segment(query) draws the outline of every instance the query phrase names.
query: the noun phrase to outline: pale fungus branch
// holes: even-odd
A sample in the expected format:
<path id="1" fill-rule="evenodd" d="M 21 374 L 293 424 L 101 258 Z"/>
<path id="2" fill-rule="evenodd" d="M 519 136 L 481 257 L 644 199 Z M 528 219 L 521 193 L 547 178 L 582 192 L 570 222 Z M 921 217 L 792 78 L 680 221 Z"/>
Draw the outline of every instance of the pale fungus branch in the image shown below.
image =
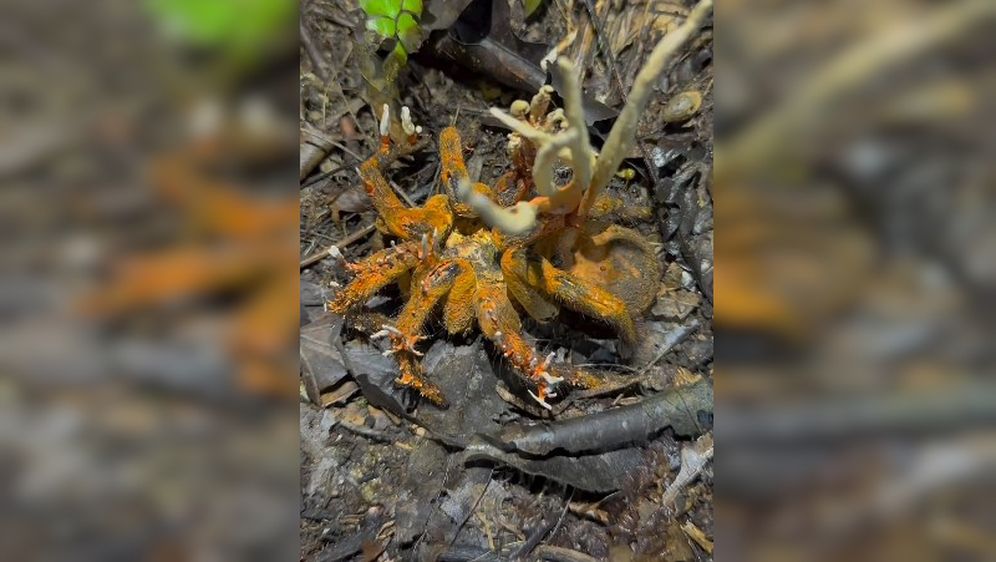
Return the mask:
<path id="1" fill-rule="evenodd" d="M 713 0 L 701 0 L 689 14 L 685 22 L 676 29 L 668 33 L 659 41 L 645 64 L 637 74 L 627 102 L 614 124 L 603 147 L 602 152 L 596 163 L 591 184 L 581 204 L 578 214 L 582 217 L 586 217 L 601 190 L 607 185 L 635 143 L 635 129 L 639 118 L 645 109 L 653 89 L 654 83 L 681 47 L 701 28 L 712 9 Z"/>
<path id="2" fill-rule="evenodd" d="M 536 153 L 530 169 L 537 196 L 529 202 L 519 202 L 514 207 L 504 208 L 482 194 L 474 192 L 468 183 L 459 186 L 458 197 L 476 211 L 487 224 L 513 235 L 525 234 L 536 226 L 538 213 L 566 215 L 574 212 L 581 223 L 586 220 L 596 199 L 612 178 L 635 143 L 635 127 L 650 98 L 654 83 L 680 49 L 700 28 L 711 11 L 713 0 L 701 0 L 681 26 L 665 35 L 657 44 L 646 63 L 637 75 L 628 98 L 604 144 L 601 154 L 597 154 L 590 143 L 583 108 L 583 96 L 576 67 L 564 57 L 557 60 L 557 70 L 561 75 L 564 86 L 560 92 L 564 102 L 564 108 L 550 110 L 554 89 L 547 84 L 529 101 L 517 100 L 509 107 L 510 113 L 492 107 L 489 113 L 511 129 L 508 148 L 510 155 L 523 154 L 524 143 L 531 143 Z M 567 258 L 573 249 L 577 233 L 568 228 L 562 235 L 558 246 L 559 254 Z M 572 180 L 562 188 L 556 185 L 554 171 L 561 161 L 569 164 L 573 172 Z"/>
<path id="3" fill-rule="evenodd" d="M 473 190 L 469 181 L 463 178 L 458 185 L 457 194 L 460 199 L 474 210 L 487 225 L 497 228 L 510 235 L 520 235 L 528 232 L 535 227 L 538 210 L 533 204 L 526 202 L 520 202 L 513 206 L 508 208 L 501 207 L 487 197 Z"/>
<path id="4" fill-rule="evenodd" d="M 551 135 L 538 129 L 525 121 L 516 118 L 497 108 L 491 108 L 489 113 L 505 125 L 528 140 L 541 144 L 549 141 Z"/>

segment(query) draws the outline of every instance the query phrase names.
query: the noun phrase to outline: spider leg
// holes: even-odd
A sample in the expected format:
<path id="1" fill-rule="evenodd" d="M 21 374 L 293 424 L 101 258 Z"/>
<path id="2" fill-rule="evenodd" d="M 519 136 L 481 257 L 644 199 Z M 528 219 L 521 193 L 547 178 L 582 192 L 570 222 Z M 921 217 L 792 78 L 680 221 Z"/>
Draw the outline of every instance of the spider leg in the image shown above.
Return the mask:
<path id="1" fill-rule="evenodd" d="M 507 295 L 504 283 L 500 276 L 483 278 L 479 277 L 476 295 L 476 311 L 479 325 L 483 334 L 497 346 L 516 371 L 522 375 L 536 387 L 535 399 L 546 408 L 550 408 L 545 399 L 556 394 L 550 393 L 550 387 L 563 380 L 551 374 L 551 362 L 553 353 L 541 360 L 533 347 L 522 336 L 521 322 Z"/>
<path id="2" fill-rule="evenodd" d="M 415 346 L 426 337 L 422 333 L 424 324 L 441 299 L 449 293 L 456 280 L 469 270 L 470 266 L 463 260 L 448 260 L 440 263 L 426 273 L 412 290 L 411 298 L 407 302 L 399 316 L 395 327 L 385 325 L 383 330 L 374 336 L 389 336 L 392 342 L 392 348 L 386 354 L 395 354 L 399 363 L 400 371 L 399 384 L 415 388 L 420 394 L 439 406 L 445 407 L 447 403 L 440 390 L 425 379 L 418 358 L 423 355 Z"/>
<path id="3" fill-rule="evenodd" d="M 532 318 L 540 322 L 548 321 L 558 313 L 558 307 L 546 299 L 527 283 L 527 271 L 528 263 L 525 248 L 511 248 L 502 254 L 501 261 L 502 272 L 509 292 L 512 296 Z"/>
<path id="4" fill-rule="evenodd" d="M 440 176 L 443 187 L 453 206 L 454 213 L 461 217 L 476 217 L 474 210 L 468 205 L 462 202 L 456 192 L 461 182 L 465 180 L 469 182 L 469 175 L 463 157 L 461 139 L 457 129 L 451 126 L 446 128 L 440 133 L 439 144 L 439 150 L 441 161 L 441 169 Z M 473 183 L 472 190 L 494 200 L 496 199 L 492 190 L 486 185 L 482 183 Z"/>
<path id="5" fill-rule="evenodd" d="M 624 341 L 632 344 L 636 339 L 636 333 L 633 319 L 625 303 L 607 290 L 569 273 L 557 268 L 548 260 L 541 257 L 530 259 L 526 272 L 526 283 L 539 290 L 541 294 L 548 296 L 567 307 L 588 316 L 605 321 L 614 328 Z"/>
<path id="6" fill-rule="evenodd" d="M 457 276 L 444 304 L 444 323 L 449 334 L 457 334 L 469 331 L 473 326 L 475 315 L 474 299 L 477 281 L 476 276 L 472 267 L 468 267 Z"/>
<path id="7" fill-rule="evenodd" d="M 441 234 L 448 232 L 453 221 L 447 196 L 437 195 L 430 198 L 423 207 L 409 208 L 402 202 L 381 173 L 379 158 L 375 155 L 359 166 L 359 173 L 366 191 L 379 215 L 381 221 L 388 233 L 406 240 L 418 239 L 421 235 L 434 232 Z"/>
<path id="8" fill-rule="evenodd" d="M 355 273 L 355 278 L 328 303 L 327 308 L 334 313 L 343 314 L 355 307 L 362 304 L 382 288 L 392 282 L 417 265 L 423 255 L 422 244 L 413 241 L 404 243 L 376 252 L 358 263 L 346 266 Z"/>

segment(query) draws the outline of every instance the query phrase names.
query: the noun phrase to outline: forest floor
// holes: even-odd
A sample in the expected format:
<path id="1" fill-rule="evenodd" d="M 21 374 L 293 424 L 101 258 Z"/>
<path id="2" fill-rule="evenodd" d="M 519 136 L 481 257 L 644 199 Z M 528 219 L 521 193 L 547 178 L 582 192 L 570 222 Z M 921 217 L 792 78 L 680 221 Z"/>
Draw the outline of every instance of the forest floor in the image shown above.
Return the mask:
<path id="1" fill-rule="evenodd" d="M 321 139 L 322 157 L 301 179 L 302 370 L 309 397 L 301 402 L 301 558 L 311 560 L 711 560 L 713 525 L 711 449 L 712 313 L 712 33 L 708 27 L 694 36 L 656 84 L 654 95 L 637 128 L 638 146 L 624 166 L 636 173 L 614 179 L 609 190 L 653 207 L 653 220 L 628 224 L 657 247 L 664 273 L 656 301 L 637 326 L 642 340 L 632 349 L 624 348 L 609 330 L 567 313 L 544 325 L 524 320 L 526 330 L 543 353 L 555 352 L 574 365 L 597 366 L 621 381 L 611 393 L 573 396 L 556 404 L 553 417 L 521 399 L 505 385 L 489 345 L 477 334 L 454 340 L 439 328 L 423 360 L 428 376 L 447 394 L 452 406 L 442 411 L 394 386 L 398 365 L 369 340 L 344 329 L 342 321 L 324 310 L 324 304 L 348 278 L 326 249 L 334 245 L 352 262 L 386 246 L 374 223 L 375 215 L 355 170 L 378 147 L 377 120 L 367 101 L 354 30 L 363 27 L 364 14 L 354 2 L 311 1 L 302 3 L 302 139 Z M 439 159 L 434 147 L 439 131 L 454 123 L 462 135 L 470 176 L 489 184 L 507 170 L 506 132 L 487 119 L 488 107 L 504 107 L 536 92 L 499 83 L 489 68 L 460 68 L 424 48 L 410 59 L 397 81 L 401 99 L 431 140 L 426 147 L 394 165 L 387 175 L 407 198 L 418 205 L 438 190 Z M 691 6 L 680 2 L 576 2 L 548 1 L 527 19 L 519 2 L 510 4 L 510 30 L 521 40 L 554 47 L 582 64 L 585 95 L 618 112 L 637 72 L 660 37 L 680 25 Z M 521 456 L 493 447 L 472 452 L 460 445 L 483 435 L 497 440 L 509 426 L 592 416 L 613 408 L 654 402 L 680 400 L 676 414 L 642 439 L 600 445 L 599 449 L 574 452 L 558 449 L 541 456 Z M 668 101 L 689 90 L 702 95 L 701 108 L 686 118 L 666 117 Z M 388 290 L 370 305 L 392 317 L 403 301 Z M 566 438 L 552 424 L 553 439 Z"/>

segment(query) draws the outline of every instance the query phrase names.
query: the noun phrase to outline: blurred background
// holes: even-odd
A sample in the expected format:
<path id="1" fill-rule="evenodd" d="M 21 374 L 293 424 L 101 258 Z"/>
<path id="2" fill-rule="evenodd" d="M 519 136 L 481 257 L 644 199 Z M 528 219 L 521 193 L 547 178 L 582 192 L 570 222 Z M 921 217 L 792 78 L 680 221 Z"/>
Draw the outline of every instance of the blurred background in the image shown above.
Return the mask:
<path id="1" fill-rule="evenodd" d="M 297 4 L 291 0 L 14 1 L 5 3 L 0 32 L 0 192 L 0 432 L 0 551 L 7 560 L 138 560 L 294 559 L 297 549 L 298 479 L 297 346 Z"/>
<path id="2" fill-rule="evenodd" d="M 298 499 L 297 332 L 297 4 L 282 0 L 22 1 L 6 2 L 0 33 L 0 346 L 0 546 L 4 559 L 293 559 L 297 554 Z M 986 0 L 938 2 L 897 0 L 808 2 L 724 0 L 716 6 L 715 238 L 717 559 L 724 560 L 996 560 L 996 387 L 992 341 L 996 263 L 994 196 L 996 3 Z"/>
<path id="3" fill-rule="evenodd" d="M 994 182 L 996 2 L 972 0 L 944 2 L 899 0 L 806 2 L 725 0 L 716 7 L 716 115 L 715 238 L 717 560 L 996 560 L 996 389 L 993 336 L 996 277 L 996 186 Z"/>

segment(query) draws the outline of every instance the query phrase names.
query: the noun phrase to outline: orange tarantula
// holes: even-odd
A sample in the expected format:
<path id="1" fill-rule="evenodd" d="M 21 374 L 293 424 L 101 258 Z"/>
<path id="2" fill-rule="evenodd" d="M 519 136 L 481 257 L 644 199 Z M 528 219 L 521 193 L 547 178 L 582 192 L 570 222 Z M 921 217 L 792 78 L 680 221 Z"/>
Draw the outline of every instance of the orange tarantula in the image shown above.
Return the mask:
<path id="1" fill-rule="evenodd" d="M 476 324 L 522 378 L 534 399 L 549 410 L 546 399 L 555 396 L 560 384 L 588 388 L 598 384 L 597 376 L 553 362 L 553 354 L 543 357 L 524 339 L 519 310 L 540 321 L 550 320 L 563 306 L 609 324 L 626 343 L 637 339 L 635 319 L 653 302 L 662 267 L 653 248 L 636 232 L 613 223 L 618 218 L 649 218 L 650 209 L 625 205 L 602 192 L 632 146 L 635 121 L 645 107 L 652 84 L 667 57 L 659 45 L 638 75 L 633 90 L 599 155 L 590 146 L 581 107 L 580 85 L 571 65 L 561 58 L 557 68 L 565 82 L 564 108 L 550 111 L 552 89 L 544 88 L 530 102 L 516 101 L 508 113 L 493 109 L 491 113 L 511 128 L 508 148 L 513 167 L 492 186 L 470 182 L 462 154 L 461 139 L 455 127 L 445 128 L 439 135 L 442 192 L 431 197 L 419 208 L 404 206 L 383 176 L 382 163 L 413 146 L 420 130 L 412 125 L 407 108 L 402 109 L 401 122 L 408 141 L 396 144 L 390 140 L 389 112 L 386 105 L 381 122 L 381 149 L 359 167 L 360 177 L 379 215 L 378 227 L 398 243 L 348 267 L 355 277 L 327 306 L 342 315 L 365 303 L 373 294 L 394 281 L 407 288 L 408 298 L 394 324 L 373 335 L 389 338 L 400 368 L 399 384 L 414 388 L 439 406 L 447 403 L 440 390 L 421 372 L 419 343 L 426 338 L 423 330 L 432 313 L 441 306 L 445 328 L 451 335 L 470 331 Z M 573 173 L 566 185 L 557 185 L 557 165 L 568 165 Z"/>

